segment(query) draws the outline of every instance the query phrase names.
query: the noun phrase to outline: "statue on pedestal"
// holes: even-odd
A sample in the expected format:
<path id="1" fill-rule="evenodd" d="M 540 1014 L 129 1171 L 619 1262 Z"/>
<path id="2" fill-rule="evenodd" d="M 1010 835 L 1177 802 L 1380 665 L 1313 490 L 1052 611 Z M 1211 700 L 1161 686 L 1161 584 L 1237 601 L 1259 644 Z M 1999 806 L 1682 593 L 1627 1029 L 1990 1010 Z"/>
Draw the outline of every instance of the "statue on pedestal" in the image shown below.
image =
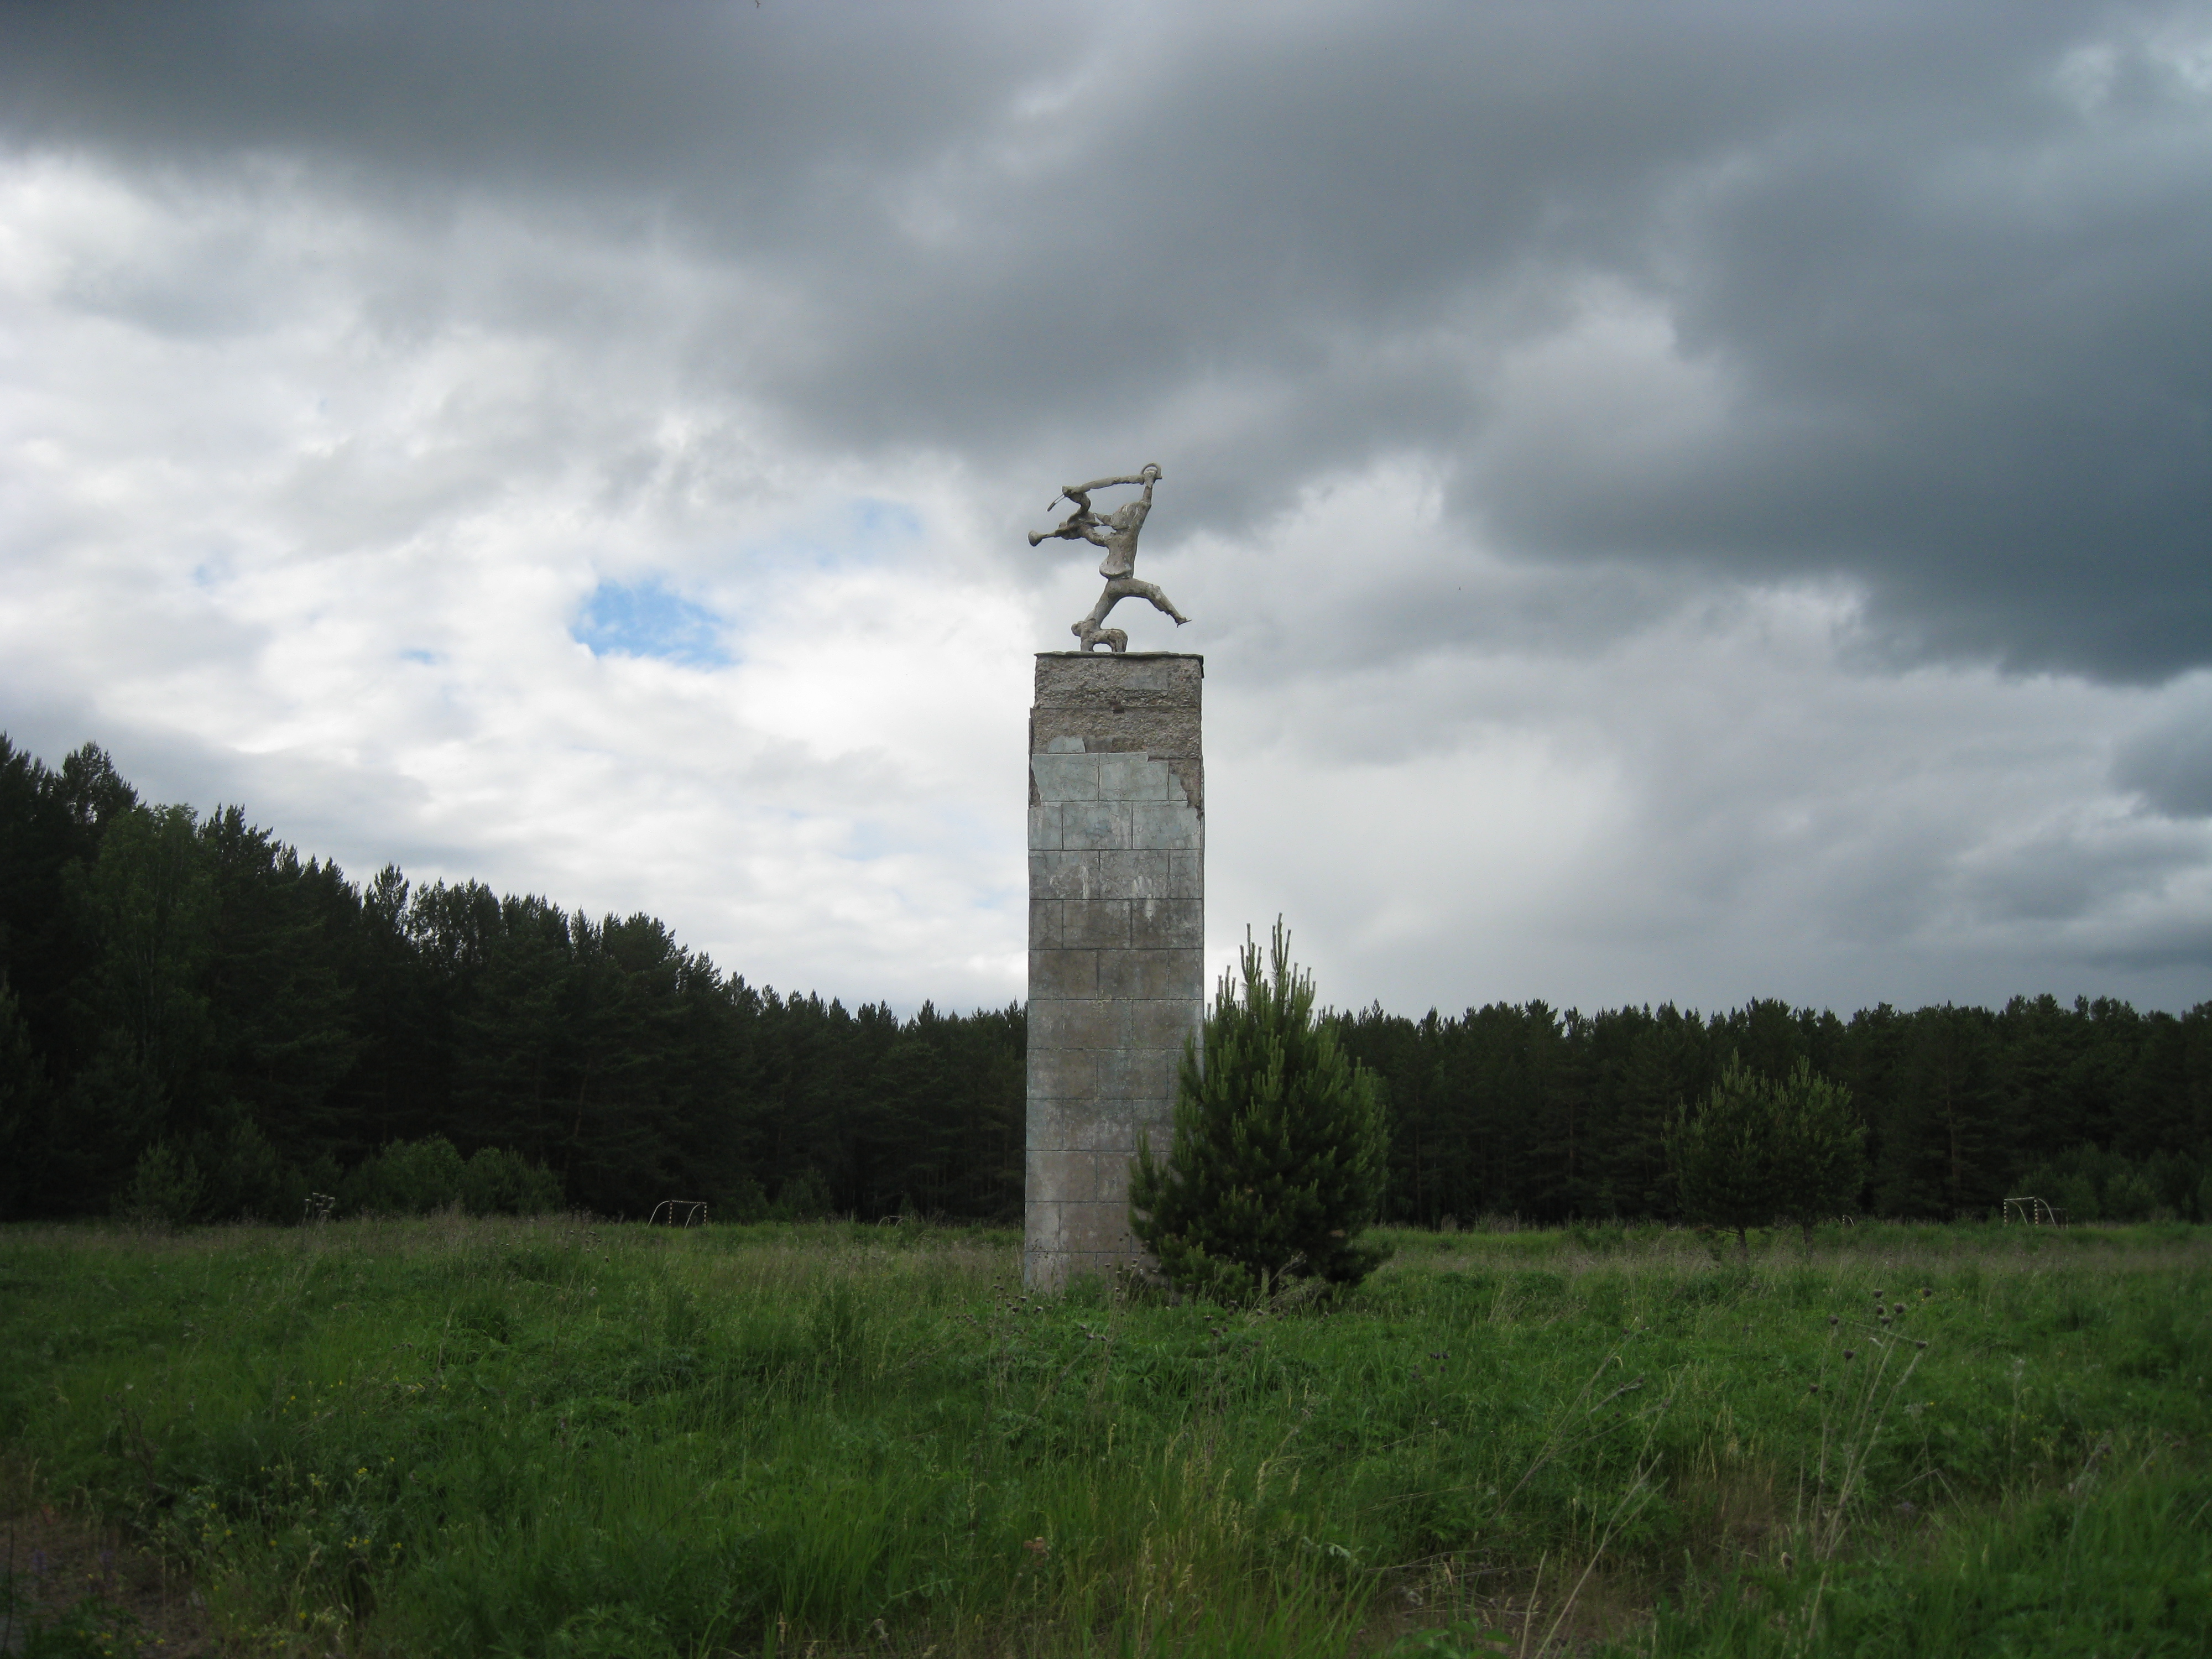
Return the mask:
<path id="1" fill-rule="evenodd" d="M 1075 503 L 1075 508 L 1054 532 L 1029 533 L 1031 547 L 1050 539 L 1084 540 L 1107 550 L 1099 572 L 1108 581 L 1090 615 L 1070 628 L 1085 653 L 1103 643 L 1114 653 L 1126 651 L 1127 637 L 1124 630 L 1103 627 L 1105 617 L 1122 598 L 1144 598 L 1181 625 L 1188 621 L 1158 586 L 1136 579 L 1133 573 L 1137 538 L 1151 507 L 1153 486 L 1162 475 L 1158 465 L 1148 463 L 1138 474 L 1103 478 L 1065 488 L 1060 496 Z M 1094 511 L 1090 497 L 1094 491 L 1124 484 L 1142 486 L 1142 495 L 1102 518 Z"/>

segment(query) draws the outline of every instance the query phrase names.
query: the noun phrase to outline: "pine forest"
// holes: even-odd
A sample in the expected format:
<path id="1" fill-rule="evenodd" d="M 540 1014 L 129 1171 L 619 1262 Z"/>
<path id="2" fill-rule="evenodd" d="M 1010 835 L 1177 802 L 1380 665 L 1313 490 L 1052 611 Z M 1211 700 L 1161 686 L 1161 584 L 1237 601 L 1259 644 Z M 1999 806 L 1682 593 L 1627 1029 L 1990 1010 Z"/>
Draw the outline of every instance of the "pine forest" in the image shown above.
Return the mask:
<path id="1" fill-rule="evenodd" d="M 0 738 L 0 1219 L 149 1211 L 175 1220 L 291 1219 L 321 1204 L 341 1211 L 572 1208 L 639 1218 L 669 1198 L 705 1201 L 717 1218 L 910 1215 L 996 1223 L 1019 1217 L 1023 1176 L 1024 1018 L 1022 1007 L 913 1013 L 756 984 L 685 947 L 651 915 L 594 918 L 539 896 L 502 896 L 477 883 L 416 884 L 390 866 L 362 882 L 225 809 L 147 804 L 91 744 L 50 767 Z M 2212 1001 L 2178 1014 L 2025 994 L 2002 1006 L 1875 1007 L 1848 1017 L 1765 1000 L 1708 1015 L 1665 1004 L 1583 1012 L 1531 1001 L 1413 1018 L 1376 1007 L 1334 1016 L 1348 1051 L 1382 1082 L 1391 1142 L 1383 1219 L 1419 1226 L 1673 1219 L 1667 1129 L 1735 1060 L 1778 1077 L 1802 1060 L 1846 1089 L 1869 1130 L 1862 1213 L 1914 1219 L 1996 1217 L 2007 1198 L 2032 1194 L 2080 1220 L 2212 1214 Z"/>

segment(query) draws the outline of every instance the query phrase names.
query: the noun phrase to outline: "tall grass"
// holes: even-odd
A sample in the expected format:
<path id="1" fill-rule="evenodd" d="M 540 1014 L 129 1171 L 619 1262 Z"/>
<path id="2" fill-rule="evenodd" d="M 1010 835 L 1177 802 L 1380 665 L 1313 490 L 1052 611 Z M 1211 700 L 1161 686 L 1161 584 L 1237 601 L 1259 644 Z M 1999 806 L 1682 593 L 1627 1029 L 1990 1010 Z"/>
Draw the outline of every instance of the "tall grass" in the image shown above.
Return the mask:
<path id="1" fill-rule="evenodd" d="M 1887 1568 L 1919 1572 L 1969 1536 L 2057 1550 L 2040 1504 L 2072 1514 L 2065 1549 L 2119 1552 L 2149 1503 L 2174 1538 L 2212 1411 L 2212 1248 L 2192 1231 L 1856 1228 L 1739 1267 L 1681 1235 L 1608 1230 L 1399 1236 L 1400 1260 L 1351 1297 L 1273 1315 L 1127 1300 L 1093 1283 L 1050 1303 L 1023 1297 L 1010 1236 L 823 1225 L 666 1231 L 448 1218 L 282 1231 L 218 1230 L 161 1237 L 52 1228 L 0 1232 L 0 1317 L 15 1364 L 0 1384 L 0 1439 L 45 1497 L 124 1516 L 191 1567 L 225 1626 L 264 1651 L 514 1655 L 1339 1653 L 1376 1649 L 1466 1620 L 1528 1652 L 1606 1635 L 1686 1653 L 1760 1619 L 1798 1644 L 1844 1640 Z M 2144 1557 L 2153 1572 L 2187 1568 L 2180 1546 Z"/>
<path id="2" fill-rule="evenodd" d="M 2108 1655 L 2133 1659 L 2198 1659 L 2212 1649 L 2212 1485 L 2201 1472 L 2141 1470 L 2092 1491 L 2043 1492 L 1989 1515 L 1966 1515 L 1899 1549 L 1842 1563 L 1818 1573 L 1756 1565 L 1695 1584 L 1662 1603 L 1654 1625 L 1632 1641 L 1607 1644 L 1607 1652 L 1661 1659 L 1764 1659 L 1819 1650 L 1873 1659 L 1925 1659 L 1925 1656 Z"/>

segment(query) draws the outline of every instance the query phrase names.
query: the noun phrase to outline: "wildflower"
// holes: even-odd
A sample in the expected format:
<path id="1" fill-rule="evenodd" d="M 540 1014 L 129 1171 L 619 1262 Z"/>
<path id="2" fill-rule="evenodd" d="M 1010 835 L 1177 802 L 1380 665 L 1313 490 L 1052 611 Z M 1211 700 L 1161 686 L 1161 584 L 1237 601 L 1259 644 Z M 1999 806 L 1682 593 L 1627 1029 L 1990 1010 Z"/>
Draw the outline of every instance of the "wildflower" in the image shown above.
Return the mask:
<path id="1" fill-rule="evenodd" d="M 1808 1392 L 1817 1395 L 1820 1390 L 1820 1386 L 1816 1382 L 1809 1385 Z"/>
<path id="2" fill-rule="evenodd" d="M 1855 1350 L 1846 1349 L 1844 1355 L 1844 1360 L 1849 1361 L 1855 1358 Z"/>
<path id="3" fill-rule="evenodd" d="M 1838 1326 L 1839 1322 L 1839 1316 L 1832 1313 L 1828 1318 L 1828 1322 L 1832 1328 Z"/>
<path id="4" fill-rule="evenodd" d="M 1905 1304 L 1899 1302 L 1893 1304 L 1893 1312 L 1896 1315 L 1901 1316 L 1905 1310 Z"/>
<path id="5" fill-rule="evenodd" d="M 1917 1349 L 1924 1350 L 1928 1345 L 1925 1340 L 1917 1340 L 1915 1346 Z"/>
<path id="6" fill-rule="evenodd" d="M 1034 1554 L 1041 1558 L 1048 1554 L 1050 1551 L 1050 1546 L 1043 1537 L 1024 1540 L 1024 1547 Z"/>

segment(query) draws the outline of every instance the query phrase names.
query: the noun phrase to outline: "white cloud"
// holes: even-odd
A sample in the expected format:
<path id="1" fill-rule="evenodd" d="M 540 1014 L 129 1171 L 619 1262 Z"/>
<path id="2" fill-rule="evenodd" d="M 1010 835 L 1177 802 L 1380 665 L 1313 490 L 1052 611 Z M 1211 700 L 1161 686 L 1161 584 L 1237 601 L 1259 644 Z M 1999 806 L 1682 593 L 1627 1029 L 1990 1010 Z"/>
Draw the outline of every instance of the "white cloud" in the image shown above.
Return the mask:
<path id="1" fill-rule="evenodd" d="M 1957 665 L 1890 666 L 1854 582 L 1530 558 L 1483 525 L 1484 489 L 1545 470 L 1563 492 L 1592 468 L 1655 477 L 1717 449 L 1738 389 L 1643 289 L 1593 276 L 1524 314 L 1475 301 L 1383 340 L 1286 321 L 1283 350 L 1164 376 L 1126 448 L 1078 422 L 984 461 L 949 425 L 841 445 L 778 400 L 777 384 L 861 319 L 713 242 L 545 204 L 452 194 L 435 210 L 267 156 L 156 174 L 64 153 L 17 151 L 0 177 L 0 724 L 48 756 L 89 738 L 157 797 L 238 800 L 281 834 L 364 875 L 385 860 L 605 911 L 652 910 L 733 971 L 854 999 L 1000 1004 L 1023 992 L 1023 745 L 1031 651 L 1059 647 L 1097 590 L 1088 561 L 1020 543 L 1069 469 L 1166 465 L 1143 568 L 1196 619 L 1181 635 L 1148 611 L 1126 620 L 1134 647 L 1206 653 L 1212 955 L 1283 913 L 1333 1000 L 1415 1010 L 1540 994 L 1559 1003 L 1979 1000 L 2045 988 L 2196 1001 L 2212 960 L 2212 837 L 2177 739 L 2203 705 L 2196 680 L 2132 689 Z M 1177 453 L 1205 451 L 1216 483 L 1334 396 L 1381 408 L 1444 383 L 1485 422 L 1459 471 L 1452 441 L 1316 452 L 1303 491 L 1193 532 L 1200 492 Z M 713 620 L 717 648 L 669 655 L 581 643 L 579 618 L 607 590 L 672 593 Z M 923 189 L 897 208 L 906 234 L 927 241 L 951 222 Z M 1085 90 L 1028 82 L 1030 122 Z"/>

